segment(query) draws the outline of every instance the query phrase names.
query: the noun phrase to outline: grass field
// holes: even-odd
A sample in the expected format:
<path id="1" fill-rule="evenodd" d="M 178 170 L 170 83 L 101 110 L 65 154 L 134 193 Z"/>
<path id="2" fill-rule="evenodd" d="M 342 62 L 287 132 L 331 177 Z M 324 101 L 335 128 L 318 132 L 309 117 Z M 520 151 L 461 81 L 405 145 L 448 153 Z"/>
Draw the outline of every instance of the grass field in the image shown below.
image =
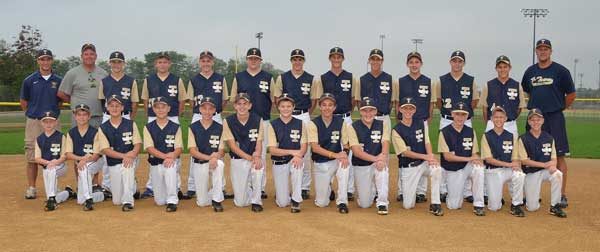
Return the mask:
<path id="1" fill-rule="evenodd" d="M 595 133 L 600 126 L 600 119 L 591 118 L 567 117 L 567 127 L 572 158 L 600 158 L 600 134 Z M 23 153 L 23 149 L 24 127 L 14 127 L 25 120 L 22 114 L 17 114 L 12 116 L 4 116 L 0 117 L 0 134 L 2 137 L 2 144 L 0 144 L 0 154 L 18 154 Z M 439 113 L 434 110 L 435 115 L 432 121 L 430 135 L 434 149 L 436 151 L 438 135 L 433 129 L 439 128 Z M 189 111 L 186 111 L 186 113 L 180 121 L 182 125 L 184 143 L 187 143 L 187 131 L 191 118 Z M 480 116 L 476 115 L 473 123 L 479 139 L 481 136 L 485 127 L 484 123 Z M 69 111 L 62 111 L 60 118 L 63 128 L 63 132 L 67 131 L 70 126 L 70 115 Z M 145 116 L 137 116 L 136 121 L 141 133 L 142 128 L 146 121 Z M 525 119 L 522 115 L 518 121 L 519 132 L 524 132 L 525 128 Z M 354 120 L 358 120 L 359 116 L 358 112 L 354 112 L 353 116 Z M 10 127 L 3 127 L 2 124 L 11 125 Z M 138 115 L 144 115 L 143 110 Z M 224 115 L 230 115 L 226 111 Z"/>

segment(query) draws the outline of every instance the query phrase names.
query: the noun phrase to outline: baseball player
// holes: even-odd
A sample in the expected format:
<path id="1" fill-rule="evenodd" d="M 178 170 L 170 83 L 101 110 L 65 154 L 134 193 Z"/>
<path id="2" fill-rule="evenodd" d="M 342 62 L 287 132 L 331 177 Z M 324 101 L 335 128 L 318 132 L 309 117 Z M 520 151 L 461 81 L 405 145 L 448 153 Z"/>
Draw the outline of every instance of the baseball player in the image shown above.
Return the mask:
<path id="1" fill-rule="evenodd" d="M 266 130 L 270 120 L 274 97 L 273 92 L 274 80 L 271 74 L 261 69 L 262 59 L 262 54 L 259 48 L 250 48 L 247 52 L 246 57 L 247 69 L 236 74 L 232 83 L 231 96 L 234 97 L 239 93 L 246 93 L 252 101 L 252 104 L 250 112 L 258 114 L 262 119 L 263 125 L 263 129 Z M 268 135 L 264 131 L 263 134 L 267 139 L 264 139 L 262 149 L 262 164 L 266 163 L 266 145 L 268 140 Z M 266 181 L 266 169 L 263 173 L 261 198 L 266 199 L 267 195 L 265 191 Z"/>
<path id="2" fill-rule="evenodd" d="M 293 117 L 303 121 L 304 124 L 308 124 L 311 119 L 310 115 L 314 110 L 316 102 L 319 97 L 315 96 L 316 92 L 316 88 L 314 88 L 317 80 L 314 76 L 304 70 L 305 56 L 304 51 L 300 49 L 294 49 L 291 53 L 290 60 L 292 65 L 292 69 L 280 75 L 275 82 L 274 91 L 274 95 L 276 99 L 283 93 L 288 93 L 291 98 L 296 102 L 295 108 L 292 114 Z M 310 146 L 309 146 L 304 162 L 304 168 L 305 166 L 302 182 L 302 198 L 305 200 L 310 198 L 311 174 Z"/>
<path id="3" fill-rule="evenodd" d="M 343 61 L 345 60 L 343 48 L 338 47 L 334 47 L 330 49 L 329 56 L 331 67 L 329 71 L 321 75 L 315 84 L 315 96 L 319 97 L 324 93 L 331 93 L 336 99 L 336 108 L 333 115 L 342 117 L 347 125 L 353 124 L 351 116 L 354 106 L 359 106 L 356 103 L 356 97 L 360 96 L 360 89 L 357 88 L 359 80 L 351 73 L 343 69 Z M 347 197 L 349 201 L 354 201 L 354 177 L 353 166 L 350 165 Z M 350 152 L 349 157 L 351 161 L 352 152 Z"/>
<path id="4" fill-rule="evenodd" d="M 99 154 L 99 144 L 94 144 L 96 137 L 97 129 L 89 126 L 89 122 L 91 115 L 89 111 L 89 106 L 82 104 L 78 104 L 73 112 L 75 115 L 74 117 L 78 125 L 67 132 L 65 144 L 65 152 L 67 160 L 74 160 L 76 169 L 78 170 L 77 203 L 83 205 L 83 210 L 88 211 L 93 210 L 94 203 L 103 201 L 105 197 L 103 192 L 99 191 L 93 192 L 92 178 L 95 174 L 99 173 L 104 165 L 104 160 Z"/>
<path id="5" fill-rule="evenodd" d="M 220 124 L 223 123 L 221 114 L 228 101 L 228 88 L 226 80 L 223 75 L 215 72 L 213 68 L 214 64 L 214 56 L 212 52 L 206 50 L 200 53 L 198 62 L 200 67 L 200 72 L 194 76 L 191 77 L 187 89 L 188 99 L 193 110 L 192 124 L 193 123 L 202 119 L 202 115 L 199 110 L 199 104 L 203 97 L 209 96 L 213 98 L 216 106 L 216 111 L 212 119 Z M 192 170 L 188 174 L 187 192 L 184 196 L 186 199 L 194 197 L 196 192 L 195 188 L 195 184 Z M 225 198 L 232 198 L 232 194 L 225 194 Z M 223 190 L 225 190 L 225 179 L 223 176 Z M 193 159 L 190 159 L 190 167 L 192 167 Z"/>
<path id="6" fill-rule="evenodd" d="M 143 84 L 141 97 L 143 101 L 144 106 L 147 110 L 148 122 L 149 123 L 155 120 L 156 116 L 152 108 L 153 101 L 159 96 L 164 98 L 171 108 L 168 114 L 168 119 L 178 124 L 179 124 L 179 116 L 183 113 L 185 101 L 187 97 L 182 79 L 168 71 L 171 65 L 170 56 L 165 52 L 160 52 L 157 56 L 154 61 L 156 73 L 150 75 L 145 78 Z M 145 190 L 141 197 L 144 198 L 153 197 L 154 194 L 152 188 L 152 175 L 150 174 Z M 179 189 L 181 184 L 180 174 L 178 169 L 177 176 L 177 188 Z M 183 194 L 179 191 L 178 193 L 183 198 Z"/>
<path id="7" fill-rule="evenodd" d="M 35 199 L 37 195 L 36 184 L 38 169 L 38 165 L 35 160 L 35 142 L 37 137 L 43 132 L 43 128 L 41 124 L 41 119 L 46 111 L 52 111 L 58 116 L 60 112 L 59 106 L 61 102 L 57 95 L 58 89 L 62 81 L 61 77 L 53 73 L 52 69 L 53 59 L 53 55 L 51 51 L 47 49 L 42 49 L 37 52 L 37 59 L 38 71 L 33 73 L 23 80 L 20 92 L 20 101 L 21 107 L 27 117 L 25 127 L 25 154 L 27 161 L 27 171 L 28 187 L 25 193 L 25 199 Z M 56 122 L 56 130 L 60 130 L 60 122 Z"/>
<path id="8" fill-rule="evenodd" d="M 212 201 L 212 206 L 215 212 L 223 212 L 222 202 L 224 198 L 222 187 L 224 168 L 223 158 L 224 154 L 224 145 L 222 137 L 223 126 L 214 121 L 212 117 L 216 112 L 218 101 L 209 96 L 205 96 L 200 100 L 199 107 L 202 119 L 191 124 L 188 133 L 188 147 L 193 160 L 191 170 L 194 176 L 195 186 L 198 190 L 198 194 L 196 202 L 198 206 L 208 206 Z M 212 175 L 211 180 L 212 187 L 209 192 L 209 176 Z"/>
<path id="9" fill-rule="evenodd" d="M 234 205 L 240 207 L 244 207 L 251 204 L 251 210 L 255 212 L 259 212 L 263 211 L 261 195 L 261 190 L 263 175 L 266 166 L 262 158 L 263 127 L 262 118 L 258 115 L 254 113 L 250 113 L 252 103 L 249 95 L 245 93 L 239 93 L 234 97 L 233 104 L 236 113 L 227 117 L 223 125 L 223 141 L 228 143 L 230 150 L 231 179 L 234 195 Z"/>
<path id="10" fill-rule="evenodd" d="M 431 79 L 421 73 L 421 68 L 423 64 L 421 54 L 417 52 L 410 52 L 407 57 L 406 63 L 409 70 L 409 73 L 403 77 L 399 78 L 397 88 L 392 94 L 397 100 L 395 107 L 397 114 L 396 120 L 398 124 L 402 118 L 402 113 L 400 113 L 401 99 L 407 97 L 411 97 L 416 105 L 416 111 L 411 119 L 425 121 L 425 127 L 424 131 L 429 131 L 429 124 L 433 110 L 434 105 L 436 101 L 435 92 L 432 92 L 433 85 Z M 417 190 L 416 203 L 422 203 L 427 201 L 426 195 L 427 191 L 427 176 L 422 176 L 417 186 Z M 403 188 L 401 177 L 402 169 L 399 169 L 398 178 L 398 184 L 397 201 L 403 201 L 403 196 L 402 192 Z"/>
<path id="11" fill-rule="evenodd" d="M 504 124 L 504 128 L 510 132 L 514 136 L 518 136 L 518 130 L 516 121 L 522 110 L 525 106 L 525 101 L 523 91 L 518 82 L 513 79 L 509 76 L 511 68 L 511 64 L 510 60 L 507 56 L 501 55 L 496 60 L 496 70 L 498 74 L 497 78 L 495 78 L 487 82 L 483 87 L 481 95 L 481 102 L 484 120 L 487 124 L 485 132 L 487 132 L 493 129 L 495 124 L 492 122 L 491 113 L 495 106 L 500 106 L 506 111 L 507 120 Z"/>
<path id="12" fill-rule="evenodd" d="M 348 126 L 344 121 L 342 117 L 334 116 L 333 112 L 336 108 L 336 99 L 331 93 L 324 93 L 319 100 L 320 116 L 314 119 L 307 125 L 308 137 L 308 141 L 311 146 L 313 151 L 312 156 L 314 163 L 315 189 L 316 193 L 315 198 L 315 205 L 322 207 L 328 206 L 330 201 L 329 195 L 332 190 L 330 181 L 336 176 L 338 184 L 338 197 L 336 201 L 337 208 L 340 213 L 345 214 L 349 212 L 348 205 L 347 193 L 349 170 L 349 164 L 348 154 L 349 150 L 348 139 Z"/>
<path id="13" fill-rule="evenodd" d="M 557 167 L 563 174 L 562 191 L 561 201 L 560 205 L 564 208 L 568 207 L 568 201 L 566 195 L 567 173 L 567 165 L 565 157 L 569 155 L 569 147 L 565 119 L 562 111 L 570 107 L 576 97 L 575 87 L 569 70 L 560 64 L 552 61 L 552 45 L 549 39 L 541 39 L 536 44 L 536 54 L 538 59 L 538 63 L 531 66 L 525 71 L 521 84 L 523 91 L 529 94 L 528 109 L 537 108 L 544 112 L 545 123 L 541 129 L 551 134 L 556 143 Z"/>
<path id="14" fill-rule="evenodd" d="M 156 116 L 156 120 L 146 124 L 143 131 L 144 141 L 144 148 L 148 153 L 148 160 L 150 164 L 150 171 L 152 182 L 154 186 L 154 200 L 157 205 L 166 205 L 166 212 L 176 212 L 178 203 L 177 186 L 177 171 L 181 165 L 179 158 L 183 148 L 182 137 L 180 125 L 168 119 L 168 114 L 171 108 L 166 97 L 157 96 L 154 100 L 152 104 L 153 111 Z"/>
<path id="15" fill-rule="evenodd" d="M 395 127 L 392 132 L 392 142 L 399 160 L 399 170 L 401 170 L 401 177 L 404 192 L 406 192 L 403 202 L 403 208 L 408 209 L 415 208 L 416 194 L 418 184 L 422 177 L 431 177 L 431 188 L 432 202 L 429 210 L 433 215 L 442 216 L 443 212 L 441 205 L 439 189 L 442 177 L 442 170 L 438 162 L 433 155 L 432 147 L 429 138 L 429 134 L 426 126 L 426 122 L 420 119 L 413 120 L 413 117 L 417 110 L 417 104 L 415 99 L 411 97 L 403 97 L 400 103 L 400 111 L 402 115 L 402 119 Z"/>
<path id="16" fill-rule="evenodd" d="M 113 95 L 121 96 L 121 99 L 125 102 L 124 106 L 123 117 L 130 120 L 135 120 L 135 115 L 137 111 L 139 101 L 137 81 L 134 78 L 124 73 L 125 61 L 124 53 L 117 51 L 110 53 L 109 60 L 111 71 L 109 75 L 101 80 L 99 84 L 98 98 L 102 101 L 104 113 L 102 124 L 110 119 L 110 115 L 106 109 L 106 97 L 110 97 Z M 102 186 L 108 195 L 110 195 L 110 174 L 106 161 L 106 157 L 103 155 Z"/>
<path id="17" fill-rule="evenodd" d="M 301 188 L 304 165 L 304 158 L 307 148 L 307 136 L 306 127 L 301 120 L 292 117 L 293 110 L 295 109 L 295 101 L 286 92 L 277 99 L 277 107 L 280 113 L 280 117 L 271 121 L 268 128 L 268 142 L 267 146 L 271 154 L 274 184 L 275 184 L 276 202 L 279 207 L 284 207 L 289 206 L 291 197 L 291 213 L 297 213 L 301 211 L 300 204 L 303 199 L 301 195 Z M 292 190 L 290 198 L 290 179 Z"/>
<path id="18" fill-rule="evenodd" d="M 68 186 L 63 191 L 57 192 L 58 188 L 58 177 L 64 176 L 66 172 L 64 148 L 65 139 L 62 133 L 56 130 L 58 115 L 52 111 L 45 111 L 40 119 L 44 132 L 37 137 L 35 144 L 35 159 L 36 163 L 43 166 L 43 177 L 47 200 L 45 207 L 45 211 L 54 211 L 58 206 L 58 204 L 76 196 L 75 192 Z"/>
<path id="19" fill-rule="evenodd" d="M 474 129 L 465 124 L 470 112 L 468 105 L 459 101 L 453 105 L 450 113 L 453 119 L 451 124 L 441 129 L 438 141 L 438 152 L 441 153 L 441 166 L 445 170 L 447 175 L 446 180 L 448 193 L 446 203 L 447 209 L 461 209 L 463 201 L 463 190 L 468 179 L 472 180 L 472 189 L 474 210 L 472 211 L 478 216 L 484 216 L 484 168 L 478 154 L 478 142 Z"/>
<path id="20" fill-rule="evenodd" d="M 390 114 L 392 109 L 392 105 L 397 101 L 398 97 L 391 93 L 397 93 L 392 90 L 398 90 L 398 81 L 393 80 L 392 76 L 384 71 L 382 66 L 384 61 L 383 51 L 379 49 L 371 49 L 368 60 L 370 67 L 370 72 L 367 73 L 360 77 L 360 81 L 357 84 L 356 89 L 360 91 L 360 95 L 354 97 L 356 103 L 360 103 L 360 100 L 365 97 L 371 97 L 377 108 L 377 114 L 376 119 L 384 121 L 391 129 L 391 123 Z"/>
<path id="21" fill-rule="evenodd" d="M 526 175 L 525 180 L 524 193 L 527 200 L 525 204 L 528 211 L 534 211 L 538 210 L 540 206 L 539 202 L 540 196 L 541 185 L 543 181 L 549 181 L 551 190 L 551 201 L 550 214 L 563 218 L 568 217 L 561 204 L 561 196 L 560 198 L 563 177 L 563 173 L 557 169 L 557 152 L 554 139 L 550 134 L 542 130 L 542 126 L 545 122 L 544 113 L 539 109 L 533 108 L 528 113 L 527 122 L 530 128 L 527 132 L 520 136 L 518 144 L 518 151 L 522 166 L 522 170 Z"/>
<path id="22" fill-rule="evenodd" d="M 507 120 L 507 113 L 502 106 L 495 106 L 490 113 L 490 118 L 494 125 L 493 129 L 484 134 L 481 141 L 481 157 L 484 161 L 485 168 L 485 182 L 489 199 L 487 205 L 489 210 L 496 211 L 502 207 L 503 184 L 510 181 L 509 185 L 512 201 L 510 213 L 520 218 L 526 216 L 520 206 L 523 202 L 523 187 L 525 176 L 521 169 L 518 159 L 518 152 L 515 145 L 518 137 L 511 132 L 503 128 L 507 127 L 504 125 Z"/>
<path id="23" fill-rule="evenodd" d="M 348 130 L 349 136 L 349 144 L 353 151 L 352 164 L 355 170 L 358 195 L 358 206 L 362 208 L 369 208 L 375 199 L 379 215 L 388 215 L 388 183 L 389 175 L 388 168 L 390 136 L 390 130 L 387 124 L 380 120 L 375 119 L 377 112 L 377 108 L 374 101 L 369 97 L 364 97 L 361 102 L 360 108 L 361 120 L 354 122 Z"/>
<path id="24" fill-rule="evenodd" d="M 122 205 L 122 211 L 126 212 L 134 209 L 134 193 L 136 189 L 135 172 L 138 163 L 137 159 L 142 143 L 138 128 L 135 122 L 122 117 L 122 113 L 124 109 L 124 102 L 120 96 L 114 95 L 107 99 L 107 109 L 111 116 L 109 120 L 101 125 L 97 134 L 97 140 L 99 147 L 103 154 L 107 156 L 106 160 L 109 167 L 110 175 L 111 188 L 113 204 L 118 205 Z"/>

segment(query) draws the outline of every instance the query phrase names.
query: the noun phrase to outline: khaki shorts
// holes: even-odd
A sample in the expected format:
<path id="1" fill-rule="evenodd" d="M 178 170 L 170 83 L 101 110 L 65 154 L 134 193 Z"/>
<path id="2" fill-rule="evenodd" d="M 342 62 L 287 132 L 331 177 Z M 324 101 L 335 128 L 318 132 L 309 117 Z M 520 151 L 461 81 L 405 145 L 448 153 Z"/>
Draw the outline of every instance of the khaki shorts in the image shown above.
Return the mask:
<path id="1" fill-rule="evenodd" d="M 25 155 L 28 163 L 35 163 L 35 142 L 37 137 L 43 133 L 43 129 L 40 120 L 32 119 L 27 117 L 25 128 L 25 140 L 24 138 L 25 146 L 24 144 Z M 56 125 L 56 130 L 60 131 L 61 127 L 60 122 Z"/>

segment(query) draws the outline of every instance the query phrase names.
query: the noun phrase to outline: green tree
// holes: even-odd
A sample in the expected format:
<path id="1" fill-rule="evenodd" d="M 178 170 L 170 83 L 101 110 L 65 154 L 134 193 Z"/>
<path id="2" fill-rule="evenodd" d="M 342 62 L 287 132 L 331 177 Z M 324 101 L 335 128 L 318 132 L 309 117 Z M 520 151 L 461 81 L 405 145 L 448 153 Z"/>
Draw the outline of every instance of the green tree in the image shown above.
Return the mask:
<path id="1" fill-rule="evenodd" d="M 4 101 L 17 101 L 19 98 L 19 94 L 22 82 L 30 74 L 37 69 L 35 56 L 43 41 L 42 36 L 38 29 L 28 25 L 23 25 L 14 42 L 9 47 L 5 41 L 0 44 L 0 99 Z"/>

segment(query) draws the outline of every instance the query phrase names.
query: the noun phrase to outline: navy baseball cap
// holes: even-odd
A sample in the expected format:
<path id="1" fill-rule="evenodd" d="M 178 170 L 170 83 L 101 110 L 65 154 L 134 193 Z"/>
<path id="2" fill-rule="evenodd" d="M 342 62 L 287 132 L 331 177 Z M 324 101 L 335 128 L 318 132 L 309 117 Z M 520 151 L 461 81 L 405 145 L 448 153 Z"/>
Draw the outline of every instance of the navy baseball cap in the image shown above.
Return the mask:
<path id="1" fill-rule="evenodd" d="M 468 115 L 470 113 L 467 110 L 468 107 L 467 106 L 464 102 L 456 102 L 452 108 L 451 113 L 464 113 Z"/>
<path id="2" fill-rule="evenodd" d="M 532 116 L 537 115 L 543 118 L 544 117 L 542 111 L 540 109 L 536 108 L 532 108 L 528 113 L 527 119 L 530 119 Z"/>
<path id="3" fill-rule="evenodd" d="M 497 106 L 499 105 L 496 106 L 491 109 L 492 114 L 497 111 L 500 111 L 504 113 L 505 114 L 506 114 L 506 110 L 501 106 Z"/>
<path id="4" fill-rule="evenodd" d="M 552 45 L 550 40 L 546 39 L 541 39 L 537 41 L 536 45 L 536 49 L 543 46 L 552 49 Z"/>
<path id="5" fill-rule="evenodd" d="M 374 102 L 371 98 L 367 97 L 364 97 L 361 101 L 360 106 L 360 110 L 366 109 L 369 108 L 377 109 L 375 105 L 374 106 Z"/>
<path id="6" fill-rule="evenodd" d="M 292 50 L 291 54 L 290 59 L 292 59 L 296 57 L 298 57 L 304 59 L 305 59 L 305 54 L 303 50 L 301 49 L 296 49 Z"/>
<path id="7" fill-rule="evenodd" d="M 199 56 L 200 59 L 204 57 L 209 57 L 210 59 L 214 59 L 214 57 L 213 53 L 207 50 L 206 50 L 202 52 L 201 52 Z"/>
<path id="8" fill-rule="evenodd" d="M 152 103 L 152 106 L 162 103 L 163 104 L 169 105 L 169 103 L 168 103 L 166 98 L 161 96 L 157 96 L 159 97 L 155 97 Z"/>
<path id="9" fill-rule="evenodd" d="M 165 59 L 166 59 L 170 61 L 171 60 L 170 56 L 167 52 L 163 51 L 164 52 L 159 52 L 157 56 L 156 55 L 155 60 L 162 59 L 160 58 Z"/>
<path id="10" fill-rule="evenodd" d="M 239 93 L 235 96 L 234 101 L 235 102 L 236 102 L 241 99 L 243 99 L 251 103 L 252 102 L 250 96 L 246 93 Z"/>
<path id="11" fill-rule="evenodd" d="M 79 104 L 73 109 L 73 113 L 75 113 L 79 111 L 84 111 L 89 112 L 90 110 L 89 106 L 85 104 L 81 103 L 83 104 Z"/>
<path id="12" fill-rule="evenodd" d="M 329 56 L 336 55 L 342 55 L 340 56 L 344 57 L 344 52 L 342 48 L 338 47 L 334 47 L 330 49 Z"/>
<path id="13" fill-rule="evenodd" d="M 369 59 L 373 57 L 377 57 L 378 58 L 383 59 L 383 54 L 382 50 L 375 48 L 376 49 L 372 49 L 369 54 Z"/>
<path id="14" fill-rule="evenodd" d="M 42 49 L 37 52 L 37 59 L 39 59 L 45 57 L 53 58 L 53 55 L 51 51 L 47 49 Z"/>
<path id="15" fill-rule="evenodd" d="M 54 111 L 47 111 L 45 112 L 44 113 L 44 114 L 41 119 L 42 120 L 48 119 L 57 120 L 58 116 Z"/>
<path id="16" fill-rule="evenodd" d="M 112 52 L 109 57 L 109 61 L 125 61 L 125 58 L 123 53 L 118 51 L 114 51 L 116 52 Z"/>
<path id="17" fill-rule="evenodd" d="M 212 97 L 208 96 L 204 96 L 201 100 L 200 102 L 200 106 L 204 105 L 205 104 L 209 104 L 213 106 L 214 107 L 216 107 L 216 103 L 214 99 Z"/>
<path id="18" fill-rule="evenodd" d="M 401 108 L 407 106 L 411 106 L 416 108 L 416 106 L 415 99 L 411 97 L 403 97 L 401 100 Z"/>
<path id="19" fill-rule="evenodd" d="M 330 100 L 334 102 L 335 105 L 337 101 L 336 100 L 334 95 L 330 93 L 323 93 L 319 99 L 319 105 L 322 101 L 326 100 Z"/>
<path id="20" fill-rule="evenodd" d="M 457 50 L 453 52 L 450 59 L 451 60 L 455 59 L 453 58 L 458 58 L 462 60 L 462 61 L 466 61 L 466 58 L 464 52 L 460 51 L 461 50 Z"/>
<path id="21" fill-rule="evenodd" d="M 510 60 L 507 56 L 503 55 L 499 56 L 496 60 L 496 65 L 497 67 L 500 63 L 504 63 L 510 66 L 511 66 L 511 64 Z"/>
<path id="22" fill-rule="evenodd" d="M 280 96 L 279 97 L 277 103 L 277 105 L 283 101 L 289 101 L 293 103 L 294 104 L 295 104 L 295 100 L 290 96 L 289 95 L 288 93 L 284 93 Z"/>
<path id="23" fill-rule="evenodd" d="M 254 57 L 257 58 L 262 59 L 262 54 L 260 49 L 258 48 L 251 48 L 247 50 L 246 58 L 250 58 Z"/>
<path id="24" fill-rule="evenodd" d="M 410 59 L 414 58 L 418 58 L 422 63 L 422 57 L 420 53 L 416 52 L 410 52 L 407 56 L 407 60 L 406 60 L 407 62 L 411 60 Z"/>
<path id="25" fill-rule="evenodd" d="M 111 96 L 107 99 L 106 104 L 109 104 L 112 100 L 116 101 L 121 104 L 124 104 L 124 102 L 120 96 L 116 95 L 113 95 Z"/>
<path id="26" fill-rule="evenodd" d="M 89 49 L 95 52 L 96 52 L 96 48 L 95 45 L 94 45 L 90 43 L 86 43 L 82 46 L 81 51 L 82 53 L 87 50 Z"/>

